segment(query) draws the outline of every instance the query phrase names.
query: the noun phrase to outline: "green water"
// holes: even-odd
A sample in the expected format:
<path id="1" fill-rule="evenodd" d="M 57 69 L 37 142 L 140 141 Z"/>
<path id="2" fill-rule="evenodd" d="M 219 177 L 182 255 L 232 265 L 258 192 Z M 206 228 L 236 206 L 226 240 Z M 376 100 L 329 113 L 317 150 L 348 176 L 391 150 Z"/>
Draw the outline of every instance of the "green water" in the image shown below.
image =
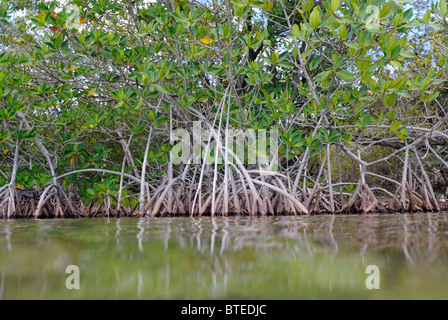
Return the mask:
<path id="1" fill-rule="evenodd" d="M 448 213 L 441 214 L 290 217 L 263 218 L 139 219 L 0 221 L 0 299 L 249 299 L 322 299 L 345 298 L 368 299 L 448 298 Z M 67 290 L 65 269 L 69 265 L 78 265 L 80 272 L 80 290 Z M 366 268 L 371 264 L 380 268 L 380 290 L 367 290 L 366 285 Z"/>

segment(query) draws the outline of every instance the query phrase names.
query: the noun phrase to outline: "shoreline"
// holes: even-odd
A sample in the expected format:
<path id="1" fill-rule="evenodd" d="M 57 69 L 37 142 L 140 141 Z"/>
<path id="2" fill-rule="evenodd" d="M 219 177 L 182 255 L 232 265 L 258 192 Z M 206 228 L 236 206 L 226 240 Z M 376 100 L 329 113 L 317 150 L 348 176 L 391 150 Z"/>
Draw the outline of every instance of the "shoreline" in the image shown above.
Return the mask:
<path id="1" fill-rule="evenodd" d="M 448 206 L 439 211 L 406 211 L 402 212 L 398 211 L 391 211 L 387 212 L 373 211 L 368 213 L 358 212 L 348 212 L 344 213 L 340 212 L 333 213 L 327 212 L 319 213 L 315 213 L 307 215 L 296 215 L 289 213 L 274 214 L 270 213 L 266 214 L 258 214 L 254 215 L 244 214 L 230 213 L 227 215 L 216 215 L 212 217 L 211 213 L 206 213 L 201 215 L 197 214 L 192 215 L 168 214 L 153 216 L 149 214 L 142 216 L 140 214 L 132 215 L 119 215 L 115 214 L 111 215 L 103 214 L 68 216 L 57 217 L 53 214 L 46 216 L 35 217 L 31 216 L 11 216 L 13 217 L 0 216 L 0 221 L 19 220 L 89 220 L 109 218 L 113 218 L 117 219 L 124 218 L 138 219 L 143 218 L 159 219 L 176 218 L 190 219 L 201 218 L 209 218 L 213 219 L 218 218 L 264 218 L 287 217 L 312 217 L 335 216 L 354 216 L 377 215 L 381 216 L 412 215 L 435 214 L 446 212 L 448 212 Z"/>

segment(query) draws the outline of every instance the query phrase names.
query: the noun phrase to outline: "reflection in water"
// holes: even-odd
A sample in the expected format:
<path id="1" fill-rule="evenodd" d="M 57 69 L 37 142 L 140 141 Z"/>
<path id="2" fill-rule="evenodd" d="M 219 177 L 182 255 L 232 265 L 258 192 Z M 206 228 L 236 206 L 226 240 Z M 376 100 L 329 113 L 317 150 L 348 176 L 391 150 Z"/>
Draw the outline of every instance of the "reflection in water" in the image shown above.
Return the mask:
<path id="1" fill-rule="evenodd" d="M 8 222 L 10 221 L 6 222 L 5 231 L 6 235 L 7 249 L 10 252 L 12 249 L 11 237 L 10 222 Z"/>
<path id="2" fill-rule="evenodd" d="M 413 291 L 414 298 L 430 296 L 447 298 L 448 246 L 448 227 L 447 214 L 386 215 L 247 218 L 148 219 L 128 219 L 32 221 L 0 221 L 0 299 L 23 298 L 183 298 L 263 298 L 268 299 L 329 298 L 409 297 Z M 365 267 L 372 264 L 380 266 L 384 290 L 376 293 L 365 289 Z M 65 267 L 71 264 L 80 266 L 82 282 L 80 292 L 76 293 L 65 290 Z"/>
<path id="3" fill-rule="evenodd" d="M 362 261 L 362 265 L 366 265 L 365 262 L 365 255 L 367 251 L 368 247 L 368 245 L 367 244 L 363 244 L 362 248 L 361 249 L 361 255 Z"/>
<path id="4" fill-rule="evenodd" d="M 119 271 L 117 270 L 115 270 L 116 285 L 115 286 L 115 299 L 117 299 L 120 291 L 120 280 Z"/>
<path id="5" fill-rule="evenodd" d="M 309 256 L 312 256 L 312 252 L 309 240 L 308 239 L 307 232 L 308 228 L 308 224 L 305 224 L 303 230 L 303 236 L 304 242 L 306 246 L 307 251 Z"/>
<path id="6" fill-rule="evenodd" d="M 137 279 L 138 277 L 138 282 L 137 295 L 138 299 L 141 299 L 142 289 L 143 291 L 144 285 L 143 275 L 141 271 L 139 271 L 138 274 Z"/>
<path id="7" fill-rule="evenodd" d="M 440 246 L 440 244 L 438 240 L 438 230 L 439 222 L 438 215 L 434 216 L 434 214 L 428 213 L 428 218 L 429 222 L 428 229 L 429 236 L 428 243 L 428 258 L 431 262 L 436 260 L 439 252 Z"/>
<path id="8" fill-rule="evenodd" d="M 217 234 L 218 228 L 218 226 L 215 218 L 212 218 L 212 222 L 211 239 L 211 254 L 212 256 L 214 251 L 215 245 L 215 239 Z"/>
<path id="9" fill-rule="evenodd" d="M 165 252 L 169 250 L 169 242 L 171 235 L 171 220 L 169 220 L 166 226 L 165 236 L 164 240 L 164 244 Z"/>
<path id="10" fill-rule="evenodd" d="M 0 300 L 3 300 L 4 290 L 4 285 L 5 279 L 4 272 L 1 272 L 0 287 Z"/>
<path id="11" fill-rule="evenodd" d="M 414 259 L 409 252 L 408 249 L 409 244 L 411 235 L 410 234 L 409 229 L 411 225 L 410 221 L 408 216 L 406 215 L 404 218 L 403 228 L 404 230 L 404 238 L 402 246 L 404 254 L 410 265 L 414 267 L 415 263 Z"/>
<path id="12" fill-rule="evenodd" d="M 137 228 L 140 230 L 136 237 L 137 237 L 138 241 L 138 247 L 141 253 L 143 253 L 143 241 L 144 237 L 145 229 L 143 225 L 145 221 L 142 217 L 138 222 Z"/>
<path id="13" fill-rule="evenodd" d="M 169 295 L 170 281 L 170 267 L 168 263 L 166 266 L 166 270 L 165 287 L 165 295 Z"/>
<path id="14" fill-rule="evenodd" d="M 197 251 L 201 252 L 201 243 L 202 227 L 202 218 L 194 218 L 193 220 L 192 218 L 193 229 L 192 227 L 193 237 L 197 238 L 196 239 L 197 243 Z"/>
<path id="15" fill-rule="evenodd" d="M 220 256 L 222 256 L 228 244 L 227 243 L 229 235 L 229 233 L 227 230 L 229 227 L 229 221 L 228 219 L 224 219 L 224 226 L 222 229 L 222 236 L 220 252 Z"/>
<path id="16" fill-rule="evenodd" d="M 120 235 L 122 229 L 121 228 L 121 219 L 117 219 L 116 223 L 116 227 L 117 229 L 115 235 L 117 247 L 119 247 L 121 250 Z"/>
<path id="17" fill-rule="evenodd" d="M 336 217 L 336 215 L 333 215 L 331 219 L 329 233 L 330 239 L 334 247 L 334 255 L 337 255 L 338 251 L 339 248 L 337 243 L 334 237 L 333 230 L 334 224 Z"/>

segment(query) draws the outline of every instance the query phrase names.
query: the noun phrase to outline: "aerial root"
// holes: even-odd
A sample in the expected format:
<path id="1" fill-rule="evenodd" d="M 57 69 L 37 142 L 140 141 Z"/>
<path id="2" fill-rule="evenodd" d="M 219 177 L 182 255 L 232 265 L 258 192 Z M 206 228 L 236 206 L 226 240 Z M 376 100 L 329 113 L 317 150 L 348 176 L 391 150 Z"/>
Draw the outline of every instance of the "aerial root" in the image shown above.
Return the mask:
<path id="1" fill-rule="evenodd" d="M 217 186 L 213 197 L 211 183 L 204 183 L 200 188 L 195 210 L 192 212 L 194 192 L 192 192 L 198 185 L 185 187 L 186 183 L 179 178 L 166 181 L 158 188 L 154 190 L 143 208 L 139 209 L 138 194 L 127 196 L 127 205 L 122 202 L 118 207 L 118 198 L 113 195 L 105 195 L 101 198 L 84 205 L 80 197 L 72 193 L 66 194 L 60 187 L 52 185 L 43 190 L 16 189 L 5 186 L 0 189 L 0 218 L 56 218 L 149 216 L 153 217 L 190 216 L 212 216 L 213 211 L 216 216 L 243 215 L 255 216 L 276 215 L 360 214 L 379 213 L 422 212 L 435 212 L 439 210 L 424 178 L 414 185 L 406 184 L 404 199 L 402 195 L 402 186 L 399 186 L 394 194 L 380 187 L 371 188 L 368 184 L 359 182 L 352 194 L 345 192 L 334 193 L 333 203 L 334 211 L 332 209 L 330 194 L 324 187 L 318 186 L 312 190 L 306 189 L 301 192 L 296 192 L 294 198 L 281 180 L 277 178 L 261 180 L 252 180 L 255 190 L 249 190 L 246 183 L 237 180 L 228 184 L 228 203 L 224 203 L 226 186 L 224 182 Z M 168 195 L 171 190 L 173 196 L 170 204 Z M 260 209 L 263 205 L 268 213 Z"/>

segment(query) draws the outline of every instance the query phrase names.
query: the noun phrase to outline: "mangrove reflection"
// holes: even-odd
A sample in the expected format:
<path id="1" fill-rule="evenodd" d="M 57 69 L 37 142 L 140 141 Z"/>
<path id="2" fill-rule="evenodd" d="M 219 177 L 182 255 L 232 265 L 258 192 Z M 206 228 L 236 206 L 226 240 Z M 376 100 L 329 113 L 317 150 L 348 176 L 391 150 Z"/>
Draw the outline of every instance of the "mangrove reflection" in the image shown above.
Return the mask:
<path id="1" fill-rule="evenodd" d="M 235 217 L 227 218 L 198 218 L 134 219 L 102 220 L 0 221 L 0 298 L 72 298 L 103 297 L 133 299 L 164 298 L 262 298 L 267 299 L 326 298 L 331 297 L 350 298 L 406 297 L 413 298 L 432 296 L 447 298 L 448 246 L 448 222 L 446 213 L 439 214 L 377 215 L 250 218 Z M 376 265 L 381 269 L 383 289 L 376 292 L 365 289 L 366 269 L 367 265 Z M 81 289 L 76 292 L 67 290 L 64 285 L 66 266 L 73 265 L 79 266 L 82 278 Z M 411 292 L 407 289 L 408 282 L 418 289 Z"/>

